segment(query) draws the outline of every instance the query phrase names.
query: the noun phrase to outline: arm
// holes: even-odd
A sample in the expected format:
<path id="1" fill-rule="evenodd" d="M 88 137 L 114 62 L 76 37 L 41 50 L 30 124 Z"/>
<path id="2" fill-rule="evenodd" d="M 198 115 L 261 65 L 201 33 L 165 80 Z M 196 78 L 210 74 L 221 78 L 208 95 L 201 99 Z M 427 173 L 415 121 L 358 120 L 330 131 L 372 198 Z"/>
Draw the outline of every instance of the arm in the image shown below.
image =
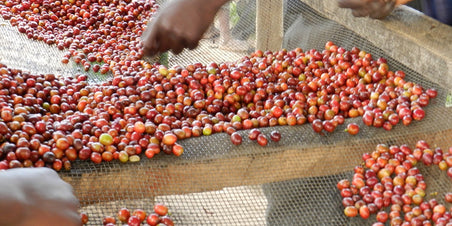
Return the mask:
<path id="1" fill-rule="evenodd" d="M 413 0 L 396 0 L 396 5 L 402 5 L 406 4 L 411 1 Z"/>
<path id="2" fill-rule="evenodd" d="M 349 8 L 352 10 L 352 14 L 357 17 L 364 17 L 368 16 L 375 19 L 383 19 L 392 12 L 397 5 L 405 4 L 412 0 L 338 0 L 339 7 L 344 8 Z"/>
<path id="3" fill-rule="evenodd" d="M 59 178 L 56 172 L 47 168 L 22 168 L 18 169 L 11 169 L 4 171 L 0 171 L 0 226 L 14 226 L 18 225 L 25 226 L 37 225 L 56 226 L 60 225 L 77 226 L 81 226 L 81 220 L 78 211 L 79 204 L 72 191 L 72 187 L 68 184 Z"/>
<path id="4" fill-rule="evenodd" d="M 185 48 L 193 49 L 197 46 L 199 41 L 204 33 L 213 21 L 217 12 L 228 0 L 173 0 L 163 6 L 159 11 L 156 16 L 150 20 L 142 38 L 145 55 L 152 55 L 170 50 L 176 54 L 180 53 Z"/>

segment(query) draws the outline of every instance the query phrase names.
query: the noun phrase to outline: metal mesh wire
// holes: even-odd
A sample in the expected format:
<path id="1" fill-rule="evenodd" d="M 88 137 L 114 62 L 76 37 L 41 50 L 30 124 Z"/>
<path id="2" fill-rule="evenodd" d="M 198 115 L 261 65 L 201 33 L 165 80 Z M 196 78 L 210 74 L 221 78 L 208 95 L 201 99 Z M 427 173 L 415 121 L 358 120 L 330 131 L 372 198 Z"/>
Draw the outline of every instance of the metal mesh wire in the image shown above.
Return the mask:
<path id="1" fill-rule="evenodd" d="M 394 145 L 408 144 L 412 148 L 416 141 L 421 139 L 445 149 L 451 147 L 452 109 L 446 107 L 449 83 L 451 58 L 432 51 L 432 55 L 419 56 L 419 62 L 412 62 L 408 56 L 402 57 L 403 63 L 393 56 L 402 56 L 419 53 L 430 48 L 424 42 L 411 48 L 387 50 L 398 43 L 380 46 L 360 32 L 355 32 L 373 28 L 383 33 L 379 39 L 400 42 L 412 42 L 407 33 L 402 36 L 384 36 L 388 27 L 372 24 L 377 22 L 366 20 L 360 21 L 343 12 L 334 14 L 325 6 L 325 11 L 321 11 L 321 4 L 314 1 L 290 1 L 285 1 L 284 14 L 284 48 L 322 49 L 327 41 L 333 41 L 339 46 L 349 49 L 355 46 L 373 54 L 374 58 L 383 57 L 387 59 L 391 70 L 404 70 L 408 80 L 439 91 L 438 97 L 426 108 L 426 116 L 423 121 L 415 122 L 408 126 L 396 125 L 390 133 L 380 128 L 368 127 L 363 124 L 361 118 L 349 119 L 334 132 L 321 135 L 314 132 L 310 125 L 263 128 L 262 132 L 268 134 L 273 130 L 279 130 L 283 136 L 279 143 L 270 142 L 267 147 L 262 147 L 247 139 L 239 146 L 232 145 L 226 133 L 187 139 L 180 142 L 186 150 L 180 158 L 161 154 L 150 160 L 143 157 L 140 162 L 123 164 L 118 162 L 95 164 L 87 161 L 74 163 L 71 171 L 60 173 L 61 177 L 74 186 L 75 192 L 81 202 L 83 210 L 89 213 L 91 225 L 102 225 L 102 216 L 113 215 L 123 206 L 131 209 L 140 208 L 150 212 L 155 201 L 167 204 L 176 225 L 370 225 L 374 220 L 351 219 L 344 216 L 339 193 L 335 186 L 340 179 L 351 178 L 353 167 L 361 163 L 361 153 L 373 151 L 378 143 Z M 255 0 L 242 1 L 232 1 L 229 7 L 231 15 L 230 28 L 233 37 L 246 43 L 246 48 L 235 46 L 226 49 L 221 46 L 219 36 L 203 39 L 195 51 L 185 51 L 179 56 L 169 55 L 169 65 L 185 65 L 196 62 L 206 63 L 213 62 L 236 61 L 255 48 Z M 76 65 L 63 65 L 60 61 L 63 54 L 55 48 L 27 39 L 4 21 L 0 19 L 0 61 L 10 67 L 23 69 L 36 73 L 52 73 L 66 75 L 82 73 Z M 420 168 L 428 185 L 427 194 L 438 191 L 436 198 L 451 190 L 452 181 L 435 166 Z M 353 137 L 342 131 L 349 122 L 359 123 L 361 130 L 359 134 Z M 364 25 L 356 29 L 346 22 L 337 20 L 337 14 Z M 92 81 L 101 81 L 107 78 L 91 75 Z M 407 9 L 403 15 L 417 14 Z M 419 63 L 429 68 L 419 70 Z M 425 19 L 422 23 L 430 24 L 431 20 Z M 248 131 L 239 131 L 246 137 Z M 440 28 L 450 32 L 450 28 Z M 450 33 L 445 37 L 450 39 Z"/>

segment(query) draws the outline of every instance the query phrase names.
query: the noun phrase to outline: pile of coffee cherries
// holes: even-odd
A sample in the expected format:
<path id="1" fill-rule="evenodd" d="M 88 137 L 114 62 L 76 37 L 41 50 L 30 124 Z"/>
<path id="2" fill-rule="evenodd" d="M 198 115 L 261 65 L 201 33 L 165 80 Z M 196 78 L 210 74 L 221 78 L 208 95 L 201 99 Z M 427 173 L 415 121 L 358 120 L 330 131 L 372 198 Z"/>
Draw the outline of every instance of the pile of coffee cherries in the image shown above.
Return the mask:
<path id="1" fill-rule="evenodd" d="M 416 166 L 422 163 L 427 166 L 436 165 L 452 179 L 452 146 L 448 151 L 444 151 L 440 148 L 433 149 L 423 140 L 419 140 L 416 144 L 413 150 L 408 145 L 394 146 L 388 146 L 384 144 L 379 144 L 373 152 L 363 154 L 363 165 L 355 166 L 352 180 L 344 179 L 338 182 L 337 187 L 340 191 L 345 215 L 349 217 L 359 216 L 364 219 L 368 219 L 372 214 L 376 214 L 376 222 L 373 226 L 385 225 L 389 220 L 390 225 L 452 225 L 452 205 L 450 209 L 446 206 L 452 204 L 452 192 L 445 193 L 444 202 L 435 198 L 427 199 L 426 189 L 427 185 L 421 172 Z"/>
<path id="2" fill-rule="evenodd" d="M 154 204 L 153 212 L 148 214 L 142 209 L 136 209 L 131 212 L 128 208 L 121 208 L 117 213 L 117 217 L 111 216 L 107 216 L 103 217 L 102 222 L 103 226 L 114 226 L 118 223 L 125 224 L 129 226 L 138 226 L 142 225 L 157 226 L 174 226 L 173 220 L 169 214 L 167 206 L 160 203 Z M 89 220 L 89 215 L 85 212 L 81 212 L 80 215 L 83 225 L 88 224 Z"/>
<path id="3" fill-rule="evenodd" d="M 151 158 L 161 152 L 180 156 L 185 151 L 178 141 L 192 137 L 208 136 L 214 133 L 225 132 L 230 135 L 232 144 L 241 145 L 242 139 L 239 130 L 252 130 L 248 136 L 262 146 L 268 145 L 268 135 L 260 134 L 259 127 L 292 126 L 310 123 L 315 132 L 322 134 L 332 133 L 347 118 L 362 117 L 365 125 L 383 128 L 387 130 L 400 123 L 408 125 L 414 120 L 422 120 L 425 115 L 424 109 L 437 94 L 435 89 L 426 89 L 420 85 L 406 80 L 404 71 L 391 71 L 384 57 L 375 59 L 371 54 L 355 47 L 348 50 L 328 41 L 323 50 L 312 49 L 305 51 L 299 48 L 291 50 L 269 51 L 257 51 L 234 62 L 204 64 L 195 62 L 184 66 L 177 65 L 169 68 L 157 63 L 153 64 L 142 60 L 142 45 L 139 38 L 146 26 L 147 19 L 159 9 L 155 1 L 107 0 L 32 0 L 28 1 L 0 0 L 0 14 L 29 37 L 68 51 L 64 61 L 72 60 L 86 68 L 103 73 L 111 72 L 113 76 L 105 82 L 97 84 L 87 84 L 87 75 L 77 75 L 65 78 L 51 74 L 33 74 L 0 65 L 0 111 L 0 169 L 20 167 L 42 166 L 69 170 L 74 159 L 89 160 L 96 163 L 118 160 L 122 162 L 137 162 L 144 156 Z M 272 141 L 278 141 L 282 136 L 277 132 L 269 135 Z M 355 126 L 348 129 L 349 134 L 355 134 L 360 130 Z"/>
<path id="4" fill-rule="evenodd" d="M 0 168 L 10 168 L 48 165 L 57 170 L 70 168 L 70 162 L 76 159 L 92 161 L 96 163 L 117 159 L 122 162 L 139 161 L 142 152 L 150 159 L 161 151 L 178 156 L 184 151 L 178 140 L 221 132 L 225 132 L 231 135 L 238 130 L 289 125 L 294 126 L 309 122 L 317 133 L 333 132 L 338 124 L 342 124 L 345 118 L 362 116 L 365 125 L 390 129 L 402 120 L 404 125 L 409 125 L 412 120 L 421 120 L 425 113 L 423 109 L 437 93 L 434 89 L 425 89 L 419 85 L 405 80 L 403 71 L 388 71 L 386 61 L 381 58 L 374 60 L 370 54 L 356 48 L 349 51 L 328 42 L 322 52 L 313 49 L 304 52 L 300 49 L 271 52 L 258 51 L 233 63 L 211 63 L 207 65 L 196 63 L 185 66 L 167 67 L 142 61 L 128 61 L 123 66 L 113 65 L 114 77 L 100 84 L 88 84 L 86 74 L 63 78 L 52 74 L 40 75 L 32 74 L 0 65 L 0 75 L 3 82 L 0 86 L 1 119 L 0 124 L 1 137 Z M 233 143 L 240 144 L 241 140 L 234 135 Z"/>
<path id="5" fill-rule="evenodd" d="M 67 51 L 62 60 L 63 63 L 68 63 L 70 58 L 76 63 L 81 65 L 85 71 L 91 70 L 104 74 L 110 71 L 110 65 L 125 60 L 139 60 L 143 55 L 140 38 L 148 20 L 157 10 L 159 5 L 153 0 L 40 0 L 0 0 L 0 14 L 21 32 L 31 39 L 42 41 L 50 45 L 55 45 L 58 49 Z"/>

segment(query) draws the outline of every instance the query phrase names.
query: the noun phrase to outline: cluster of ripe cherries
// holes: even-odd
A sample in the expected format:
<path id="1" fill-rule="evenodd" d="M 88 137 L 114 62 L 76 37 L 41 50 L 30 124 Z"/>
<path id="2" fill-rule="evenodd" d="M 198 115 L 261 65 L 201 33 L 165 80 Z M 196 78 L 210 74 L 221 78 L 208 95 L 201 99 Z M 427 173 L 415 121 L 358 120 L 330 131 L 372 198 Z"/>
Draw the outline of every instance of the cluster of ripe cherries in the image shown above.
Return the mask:
<path id="1" fill-rule="evenodd" d="M 141 59 L 142 53 L 140 37 L 150 16 L 159 8 L 155 1 L 105 0 L 94 1 L 66 0 L 34 0 L 26 1 L 4 0 L 0 2 L 0 14 L 29 37 L 41 40 L 68 51 L 67 60 L 71 58 L 85 68 L 99 66 L 102 73 L 112 72 L 113 77 L 99 84 L 88 84 L 86 75 L 63 77 L 50 74 L 34 74 L 0 65 L 0 110 L 0 169 L 48 166 L 56 170 L 69 169 L 74 160 L 90 160 L 95 163 L 117 160 L 121 162 L 137 162 L 145 155 L 148 159 L 161 152 L 178 156 L 185 151 L 178 141 L 192 137 L 203 136 L 224 132 L 231 135 L 231 142 L 237 145 L 242 144 L 242 136 L 237 131 L 250 129 L 249 138 L 264 146 L 268 144 L 269 138 L 258 130 L 263 127 L 292 126 L 310 123 L 315 132 L 326 134 L 333 132 L 347 118 L 362 117 L 365 125 L 383 128 L 387 130 L 400 123 L 408 125 L 414 120 L 422 120 L 425 115 L 424 109 L 437 94 L 436 89 L 425 89 L 420 85 L 406 80 L 404 71 L 391 71 L 384 57 L 375 59 L 372 55 L 355 47 L 349 50 L 327 41 L 323 50 L 312 49 L 305 51 L 299 48 L 291 50 L 269 51 L 257 51 L 234 62 L 226 63 L 195 63 L 183 66 L 168 67 L 158 64 L 151 64 Z M 279 141 L 281 134 L 275 130 L 270 135 L 271 141 Z M 347 129 L 350 134 L 356 134 L 360 128 L 354 124 Z"/>
<path id="2" fill-rule="evenodd" d="M 436 89 L 425 89 L 420 85 L 406 80 L 404 71 L 392 71 L 384 58 L 374 59 L 372 55 L 355 47 L 348 50 L 328 41 L 323 50 L 304 50 L 257 51 L 233 63 L 195 63 L 183 66 L 167 67 L 142 61 L 143 53 L 140 38 L 149 19 L 159 8 L 155 1 L 137 0 L 0 0 L 0 15 L 29 38 L 45 42 L 67 52 L 61 62 L 68 63 L 71 59 L 85 70 L 103 74 L 112 73 L 113 77 L 100 84 L 88 84 L 86 75 L 63 77 L 50 74 L 34 74 L 0 65 L 0 169 L 23 167 L 50 167 L 56 170 L 69 169 L 74 160 L 90 160 L 95 163 L 117 160 L 121 162 L 139 161 L 143 153 L 148 159 L 161 152 L 178 156 L 185 150 L 176 141 L 198 136 L 224 132 L 230 134 L 232 143 L 240 145 L 243 137 L 236 131 L 250 130 L 249 137 L 265 147 L 269 139 L 258 130 L 263 127 L 292 126 L 310 123 L 315 132 L 325 134 L 333 132 L 347 118 L 362 117 L 364 125 L 390 129 L 398 124 L 408 125 L 414 120 L 422 120 L 425 115 L 424 109 L 437 94 Z M 426 184 L 415 166 L 418 160 L 428 164 L 437 164 L 451 176 L 451 151 L 444 153 L 439 149 L 431 150 L 424 142 L 419 142 L 414 151 L 405 146 L 395 147 L 378 146 L 376 151 L 364 157 L 366 167 L 356 167 L 353 181 L 342 180 L 339 184 L 347 217 L 359 214 L 364 218 L 386 206 L 391 205 L 390 221 L 403 223 L 400 215 L 403 210 L 405 221 L 415 223 L 431 220 L 437 224 L 450 222 L 450 212 L 434 200 L 424 201 Z M 118 220 L 129 223 L 136 218 L 143 222 L 143 214 L 133 214 L 126 219 L 127 211 L 121 209 Z M 148 216 L 146 220 L 171 225 L 171 220 L 156 211 L 158 217 Z M 346 130 L 351 134 L 358 134 L 359 126 L 351 123 Z M 389 216 L 379 211 L 376 218 L 383 224 Z M 274 130 L 270 135 L 272 141 L 279 141 L 281 134 Z M 105 222 L 114 224 L 109 216 Z"/>
<path id="3" fill-rule="evenodd" d="M 427 185 L 418 166 L 422 163 L 426 166 L 436 165 L 452 179 L 452 147 L 445 151 L 440 148 L 431 148 L 428 143 L 420 139 L 412 150 L 408 145 L 390 146 L 380 143 L 373 152 L 363 154 L 362 158 L 364 163 L 354 168 L 354 174 L 352 180 L 344 179 L 338 182 L 337 187 L 340 191 L 344 208 L 344 214 L 349 217 L 359 216 L 364 219 L 368 219 L 372 214 L 376 215 L 376 222 L 372 226 L 382 226 L 388 222 L 392 225 L 425 225 L 443 225 L 448 226 L 452 225 L 452 206 L 448 209 L 452 202 L 452 192 L 445 192 L 443 203 L 441 197 L 440 201 L 426 193 Z"/>
<path id="4" fill-rule="evenodd" d="M 116 216 L 104 216 L 102 220 L 102 225 L 107 226 L 114 226 L 118 223 L 126 224 L 128 226 L 139 226 L 143 224 L 151 226 L 174 226 L 174 223 L 168 211 L 168 207 L 166 205 L 159 203 L 155 203 L 154 207 L 152 212 L 148 214 L 142 209 L 136 209 L 131 212 L 128 208 L 122 208 L 117 212 Z M 84 225 L 89 223 L 89 216 L 85 211 L 80 213 L 81 220 Z"/>

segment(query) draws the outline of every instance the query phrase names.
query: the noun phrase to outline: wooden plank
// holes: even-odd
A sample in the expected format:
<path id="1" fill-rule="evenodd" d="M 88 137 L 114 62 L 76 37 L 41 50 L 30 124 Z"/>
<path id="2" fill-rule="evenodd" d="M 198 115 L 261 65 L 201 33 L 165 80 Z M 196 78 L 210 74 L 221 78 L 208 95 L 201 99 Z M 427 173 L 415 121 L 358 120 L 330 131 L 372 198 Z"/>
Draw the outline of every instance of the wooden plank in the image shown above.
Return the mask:
<path id="1" fill-rule="evenodd" d="M 284 1 L 278 0 L 257 0 L 256 7 L 256 48 L 262 50 L 270 50 L 274 51 L 282 49 L 283 31 L 283 11 Z"/>
<path id="2" fill-rule="evenodd" d="M 78 177 L 62 177 L 73 186 L 76 194 L 83 206 L 89 205 L 99 202 L 132 199 L 152 198 L 156 196 L 184 194 L 218 190 L 227 187 L 254 185 L 287 180 L 306 177 L 324 176 L 348 172 L 361 162 L 361 153 L 370 152 L 376 147 L 375 139 L 369 138 L 367 139 L 356 139 L 352 141 L 348 140 L 331 145 L 322 145 L 318 147 L 310 148 L 290 149 L 265 153 L 204 160 L 186 161 L 176 161 L 165 166 L 147 163 L 136 167 L 119 168 L 108 172 L 100 172 L 86 173 Z M 404 143 L 414 145 L 416 141 L 423 139 L 436 146 L 446 148 L 452 145 L 449 140 L 444 138 L 452 136 L 452 129 L 427 134 L 418 133 L 404 139 Z M 352 155 L 349 153 L 357 153 L 346 161 L 342 158 Z M 392 136 L 388 133 L 387 140 Z"/>

